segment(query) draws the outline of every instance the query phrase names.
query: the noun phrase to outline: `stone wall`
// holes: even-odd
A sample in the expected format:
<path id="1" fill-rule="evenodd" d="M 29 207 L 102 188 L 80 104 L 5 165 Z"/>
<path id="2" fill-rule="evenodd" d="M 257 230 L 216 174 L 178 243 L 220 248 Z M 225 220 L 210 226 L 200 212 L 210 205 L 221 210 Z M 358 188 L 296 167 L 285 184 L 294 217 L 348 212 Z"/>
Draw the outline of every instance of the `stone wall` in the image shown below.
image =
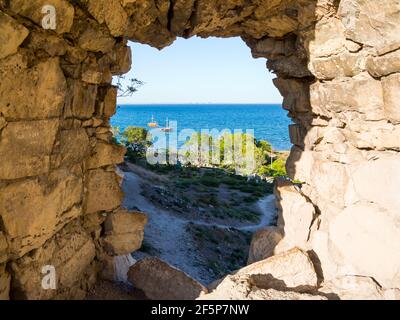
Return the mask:
<path id="1" fill-rule="evenodd" d="M 284 97 L 283 105 L 295 123 L 289 129 L 293 147 L 287 169 L 293 178 L 302 182 L 301 188 L 286 183 L 279 183 L 277 189 L 280 223 L 284 237 L 274 250 L 278 253 L 297 246 L 311 253 L 321 281 L 329 282 L 344 276 L 370 277 L 384 288 L 400 288 L 400 225 L 398 187 L 400 183 L 400 110 L 398 104 L 400 81 L 400 3 L 396 0 L 174 0 L 10 0 L 0 0 L 0 215 L 0 298 L 80 298 L 95 281 L 97 273 L 113 255 L 128 253 L 139 247 L 146 219 L 139 213 L 128 213 L 120 209 L 122 195 L 114 165 L 123 160 L 124 150 L 111 143 L 109 120 L 115 111 L 117 91 L 111 84 L 112 76 L 125 73 L 130 69 L 131 55 L 127 39 L 161 48 L 169 45 L 178 37 L 240 36 L 252 50 L 254 57 L 268 57 L 267 67 L 277 74 L 276 85 Z M 43 290 L 40 284 L 43 265 L 54 265 L 58 271 L 57 290 Z M 57 15 L 56 30 L 44 30 L 41 26 L 43 5 L 54 5 Z"/>

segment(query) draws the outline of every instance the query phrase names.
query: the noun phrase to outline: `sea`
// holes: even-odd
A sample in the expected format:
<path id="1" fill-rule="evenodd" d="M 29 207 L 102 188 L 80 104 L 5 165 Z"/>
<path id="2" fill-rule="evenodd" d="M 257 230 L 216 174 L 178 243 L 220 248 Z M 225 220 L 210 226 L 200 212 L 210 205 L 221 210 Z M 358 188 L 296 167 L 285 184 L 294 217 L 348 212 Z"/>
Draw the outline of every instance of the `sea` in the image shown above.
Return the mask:
<path id="1" fill-rule="evenodd" d="M 278 104 L 174 104 L 141 105 L 118 105 L 116 114 L 111 118 L 111 125 L 117 127 L 122 131 L 129 126 L 134 126 L 147 127 L 148 123 L 153 119 L 161 126 L 166 126 L 166 121 L 177 121 L 178 131 L 185 129 L 191 129 L 198 131 L 205 129 L 214 129 L 221 130 L 228 129 L 232 131 L 237 129 L 248 130 L 254 130 L 254 134 L 256 139 L 269 141 L 274 149 L 279 151 L 290 150 L 291 146 L 288 131 L 288 127 L 292 122 L 287 116 L 287 112 Z"/>

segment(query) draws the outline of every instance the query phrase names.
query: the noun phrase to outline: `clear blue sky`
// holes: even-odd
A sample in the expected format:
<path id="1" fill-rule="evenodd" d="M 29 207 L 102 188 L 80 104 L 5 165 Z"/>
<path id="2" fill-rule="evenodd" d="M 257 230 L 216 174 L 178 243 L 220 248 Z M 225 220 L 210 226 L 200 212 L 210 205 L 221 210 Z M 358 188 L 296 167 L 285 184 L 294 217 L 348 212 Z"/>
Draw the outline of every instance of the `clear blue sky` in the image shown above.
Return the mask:
<path id="1" fill-rule="evenodd" d="M 189 39 L 178 39 L 170 46 L 160 51 L 149 46 L 135 43 L 130 43 L 133 53 L 133 62 L 132 69 L 125 79 L 138 78 L 146 83 L 142 88 L 130 98 L 119 98 L 118 104 L 133 103 L 143 104 L 160 103 L 281 103 L 282 99 L 278 91 L 273 85 L 272 80 L 275 76 L 266 69 L 266 59 L 253 59 L 250 50 L 240 38 L 213 38 L 203 39 L 195 37 Z"/>

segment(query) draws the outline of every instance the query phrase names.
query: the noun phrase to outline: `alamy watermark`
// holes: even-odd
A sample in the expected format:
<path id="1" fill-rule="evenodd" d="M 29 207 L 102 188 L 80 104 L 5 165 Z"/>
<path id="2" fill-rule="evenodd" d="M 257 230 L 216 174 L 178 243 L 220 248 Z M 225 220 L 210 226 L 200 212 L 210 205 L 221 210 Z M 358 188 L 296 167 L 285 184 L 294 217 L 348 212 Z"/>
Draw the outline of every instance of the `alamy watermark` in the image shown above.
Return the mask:
<path id="1" fill-rule="evenodd" d="M 146 159 L 148 163 L 152 165 L 161 164 L 175 165 L 179 164 L 184 165 L 191 165 L 207 167 L 214 166 L 227 166 L 234 167 L 243 171 L 251 172 L 256 168 L 255 153 L 255 138 L 253 129 L 236 129 L 232 130 L 228 129 L 202 129 L 199 131 L 192 129 L 185 129 L 178 131 L 178 125 L 176 121 L 170 121 L 167 128 L 156 128 L 149 131 L 147 137 Z"/>
<path id="2" fill-rule="evenodd" d="M 52 5 L 44 5 L 42 8 L 41 13 L 44 15 L 42 19 L 42 28 L 46 30 L 56 30 L 57 26 L 57 17 L 56 8 Z"/>
<path id="3" fill-rule="evenodd" d="M 43 265 L 41 272 L 43 276 L 42 278 L 41 285 L 43 290 L 56 290 L 57 288 L 57 283 L 56 268 L 52 265 L 45 265 L 44 267 Z"/>

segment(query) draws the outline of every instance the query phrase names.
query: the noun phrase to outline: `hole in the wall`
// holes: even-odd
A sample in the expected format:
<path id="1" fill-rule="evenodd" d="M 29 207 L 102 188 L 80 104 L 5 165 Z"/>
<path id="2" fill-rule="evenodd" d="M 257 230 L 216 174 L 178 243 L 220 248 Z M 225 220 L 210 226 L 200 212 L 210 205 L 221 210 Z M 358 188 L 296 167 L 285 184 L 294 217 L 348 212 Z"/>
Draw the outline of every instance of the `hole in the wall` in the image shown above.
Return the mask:
<path id="1" fill-rule="evenodd" d="M 123 187 L 125 194 L 124 207 L 145 212 L 151 217 L 145 231 L 144 243 L 140 252 L 134 255 L 138 258 L 149 255 L 157 256 L 191 275 L 202 282 L 209 283 L 237 269 L 246 265 L 251 237 L 255 229 L 272 224 L 276 221 L 272 192 L 273 188 L 272 174 L 261 173 L 261 167 L 272 169 L 270 165 L 277 159 L 284 161 L 288 153 L 277 153 L 277 151 L 289 150 L 291 146 L 287 129 L 291 121 L 281 107 L 282 97 L 271 81 L 276 76 L 268 72 L 265 59 L 253 59 L 250 50 L 240 38 L 221 39 L 217 38 L 202 39 L 193 38 L 188 40 L 179 39 L 172 45 L 160 51 L 144 45 L 131 43 L 133 58 L 132 70 L 120 82 L 122 94 L 132 79 L 138 79 L 145 84 L 131 95 L 119 97 L 117 113 L 111 120 L 119 141 L 130 146 L 124 133 L 131 126 L 137 126 L 150 131 L 149 122 L 157 122 L 160 127 L 166 126 L 166 117 L 171 121 L 177 121 L 177 134 L 184 129 L 192 129 L 198 133 L 202 129 L 216 129 L 222 133 L 224 128 L 233 131 L 237 129 L 254 129 L 255 138 L 259 141 L 267 141 L 272 144 L 273 151 L 262 150 L 264 159 L 254 171 L 254 179 L 247 178 L 251 173 L 236 172 L 232 174 L 229 168 L 220 166 L 197 164 L 197 168 L 177 166 L 150 166 L 146 160 L 128 155 L 126 164 L 121 167 L 125 172 Z"/>

